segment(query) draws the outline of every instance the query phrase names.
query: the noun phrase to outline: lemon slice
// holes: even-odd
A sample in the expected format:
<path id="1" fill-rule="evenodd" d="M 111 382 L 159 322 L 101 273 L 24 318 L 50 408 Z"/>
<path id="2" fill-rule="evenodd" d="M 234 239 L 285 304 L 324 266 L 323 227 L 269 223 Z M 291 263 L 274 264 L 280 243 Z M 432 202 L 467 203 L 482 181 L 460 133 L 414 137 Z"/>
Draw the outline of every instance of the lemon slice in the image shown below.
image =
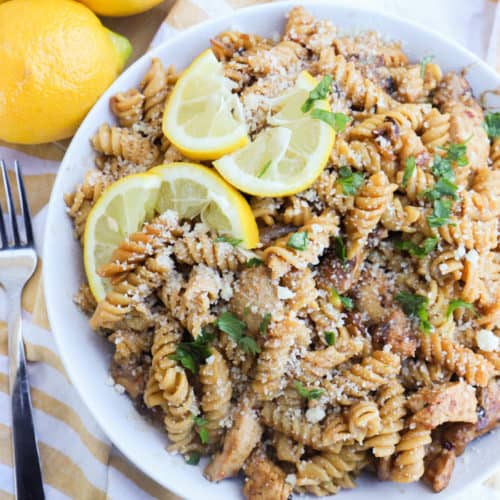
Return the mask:
<path id="1" fill-rule="evenodd" d="M 103 300 L 109 288 L 108 282 L 97 274 L 97 269 L 110 261 L 112 253 L 121 242 L 132 233 L 140 229 L 144 222 L 169 209 L 176 211 L 181 219 L 191 219 L 197 216 L 220 235 L 236 241 L 241 247 L 251 249 L 259 243 L 259 235 L 257 225 L 250 206 L 242 195 L 225 181 L 212 169 L 192 163 L 172 163 L 158 166 L 145 173 L 128 176 L 113 184 L 104 191 L 90 212 L 86 224 L 84 236 L 84 266 L 90 288 L 97 301 Z"/>
<path id="2" fill-rule="evenodd" d="M 97 301 L 103 300 L 108 288 L 107 282 L 96 274 L 97 269 L 110 261 L 112 253 L 123 239 L 140 228 L 145 220 L 152 218 L 154 214 L 162 179 L 156 176 L 143 173 L 126 177 L 113 184 L 104 191 L 90 212 L 86 223 L 84 237 L 84 266 L 90 288 Z"/>
<path id="3" fill-rule="evenodd" d="M 312 118 L 310 113 L 303 113 L 301 107 L 309 96 L 309 92 L 319 83 L 307 72 L 301 72 L 295 86 L 281 97 L 273 101 L 273 107 L 279 110 L 267 120 L 270 126 L 256 136 L 255 140 L 242 149 L 227 155 L 213 162 L 214 166 L 227 181 L 242 191 L 257 196 L 284 196 L 296 193 L 309 187 L 319 175 L 327 162 L 334 143 L 335 133 L 332 127 L 320 120 Z M 315 101 L 313 108 L 317 108 L 329 111 L 330 107 L 326 99 Z"/>
<path id="4" fill-rule="evenodd" d="M 176 211 L 181 219 L 185 218 L 190 219 L 199 216 L 202 221 L 222 235 L 237 240 L 241 240 L 241 246 L 249 249 L 255 247 L 259 241 L 259 235 L 257 225 L 250 206 L 243 196 L 223 179 L 213 170 L 198 164 L 178 162 L 159 166 L 149 171 L 152 175 L 158 175 L 162 181 L 157 202 L 157 211 L 161 213 L 169 209 Z"/>
<path id="5" fill-rule="evenodd" d="M 165 135 L 185 156 L 195 159 L 216 159 L 246 145 L 248 141 L 247 127 L 245 121 L 242 107 L 238 95 L 231 93 L 235 83 L 224 76 L 223 66 L 209 49 L 196 58 L 193 62 L 182 74 L 175 86 L 167 102 L 163 118 L 163 131 Z"/>

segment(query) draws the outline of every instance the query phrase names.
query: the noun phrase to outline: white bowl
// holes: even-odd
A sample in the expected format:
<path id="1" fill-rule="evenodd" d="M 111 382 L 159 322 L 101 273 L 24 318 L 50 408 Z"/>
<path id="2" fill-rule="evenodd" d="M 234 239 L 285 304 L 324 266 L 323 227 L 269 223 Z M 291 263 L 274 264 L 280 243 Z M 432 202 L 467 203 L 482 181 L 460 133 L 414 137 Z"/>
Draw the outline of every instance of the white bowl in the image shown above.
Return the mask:
<path id="1" fill-rule="evenodd" d="M 71 191 L 93 164 L 94 155 L 89 140 L 104 121 L 113 122 L 113 117 L 109 110 L 109 98 L 115 93 L 137 86 L 149 68 L 152 57 L 159 57 L 165 64 L 183 68 L 198 54 L 209 46 L 209 39 L 219 32 L 230 28 L 270 36 L 283 30 L 286 14 L 294 4 L 288 2 L 279 2 L 237 11 L 229 16 L 201 24 L 177 35 L 167 42 L 146 54 L 121 75 L 100 99 L 83 122 L 68 149 L 59 171 L 52 193 L 47 222 L 44 253 L 44 281 L 48 313 L 64 365 L 72 382 L 103 430 L 117 447 L 137 466 L 163 486 L 183 497 L 213 499 L 241 497 L 241 481 L 231 480 L 216 484 L 208 482 L 201 474 L 203 463 L 196 467 L 185 464 L 182 457 L 169 455 L 165 450 L 166 436 L 147 422 L 136 412 L 128 398 L 119 394 L 106 383 L 111 352 L 109 345 L 89 328 L 86 318 L 71 300 L 83 277 L 81 249 L 73 235 L 71 222 L 66 213 L 63 194 Z M 418 25 L 378 12 L 355 8 L 331 1 L 324 3 L 304 2 L 309 11 L 319 18 L 327 18 L 344 30 L 374 29 L 393 39 L 401 40 L 411 60 L 416 61 L 432 53 L 445 72 L 469 66 L 467 77 L 477 95 L 500 84 L 500 77 L 476 56 L 455 43 Z M 500 468 L 500 456 L 497 451 L 498 435 L 494 433 L 475 442 L 458 462 L 450 485 L 439 498 L 456 498 L 457 493 Z M 357 489 L 341 494 L 341 498 L 364 499 L 368 493 L 382 496 L 387 500 L 399 498 L 405 492 L 406 498 L 435 497 L 428 488 L 420 484 L 400 485 L 368 478 L 360 480 Z"/>

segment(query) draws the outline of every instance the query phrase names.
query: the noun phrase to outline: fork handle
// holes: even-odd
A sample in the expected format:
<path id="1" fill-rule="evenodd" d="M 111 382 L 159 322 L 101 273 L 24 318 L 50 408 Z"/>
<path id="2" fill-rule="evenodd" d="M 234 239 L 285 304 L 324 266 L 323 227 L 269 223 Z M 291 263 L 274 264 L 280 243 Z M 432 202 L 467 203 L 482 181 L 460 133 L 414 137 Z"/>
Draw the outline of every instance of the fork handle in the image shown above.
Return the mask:
<path id="1" fill-rule="evenodd" d="M 31 399 L 22 335 L 21 304 L 21 297 L 20 293 L 10 297 L 10 304 L 8 316 L 9 344 L 9 376 L 11 396 L 12 424 L 12 438 L 14 461 L 16 497 L 20 500 L 41 500 L 45 498 L 38 450 L 33 421 Z"/>

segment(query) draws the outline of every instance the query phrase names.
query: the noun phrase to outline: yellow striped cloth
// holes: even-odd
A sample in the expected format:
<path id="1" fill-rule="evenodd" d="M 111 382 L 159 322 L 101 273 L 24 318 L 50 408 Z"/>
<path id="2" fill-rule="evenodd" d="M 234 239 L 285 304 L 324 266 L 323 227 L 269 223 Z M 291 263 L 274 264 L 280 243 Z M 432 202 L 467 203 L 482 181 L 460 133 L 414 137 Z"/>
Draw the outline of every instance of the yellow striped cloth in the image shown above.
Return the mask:
<path id="1" fill-rule="evenodd" d="M 30 364 L 29 368 L 35 421 L 40 448 L 47 499 L 67 498 L 100 500 L 105 498 L 136 499 L 151 498 L 172 499 L 176 497 L 140 472 L 113 447 L 82 403 L 68 379 L 58 355 L 47 319 L 44 300 L 40 285 L 40 268 L 24 292 L 23 301 L 26 351 Z M 409 3 L 404 0 L 350 0 L 350 4 L 372 7 L 409 17 L 453 37 L 500 69 L 500 42 L 497 4 L 488 0 L 469 1 L 465 0 L 421 0 L 417 3 Z M 42 242 L 46 205 L 59 163 L 68 142 L 29 147 L 8 145 L 0 143 L 0 157 L 11 163 L 17 158 L 23 164 L 32 210 L 35 215 L 35 229 L 38 243 Z M 234 9 L 264 2 L 268 0 L 176 0 L 152 43 L 157 45 L 178 31 L 215 16 L 226 14 Z M 6 325 L 0 321 L 0 500 L 13 498 L 13 477 L 10 438 L 10 404 L 8 392 L 7 347 Z M 124 20 L 106 20 L 107 25 L 131 37 L 135 48 L 146 48 L 152 26 L 158 26 L 157 15 L 163 15 L 173 0 L 141 16 Z M 475 498 L 493 499 L 500 490 L 500 476 L 489 480 L 490 487 L 484 486 L 482 491 L 475 489 Z M 0 318 L 5 318 L 5 307 L 0 299 Z"/>

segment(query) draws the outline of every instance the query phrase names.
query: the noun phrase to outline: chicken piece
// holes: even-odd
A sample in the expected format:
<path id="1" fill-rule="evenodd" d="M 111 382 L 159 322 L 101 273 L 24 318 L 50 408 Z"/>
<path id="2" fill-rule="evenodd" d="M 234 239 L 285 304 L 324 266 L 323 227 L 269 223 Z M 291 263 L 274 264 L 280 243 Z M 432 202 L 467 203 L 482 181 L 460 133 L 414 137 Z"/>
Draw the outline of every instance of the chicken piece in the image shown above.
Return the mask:
<path id="1" fill-rule="evenodd" d="M 438 493 L 448 486 L 455 465 L 456 455 L 453 450 L 442 449 L 441 451 L 426 460 L 426 465 L 423 478 L 432 488 L 434 492 Z"/>
<path id="2" fill-rule="evenodd" d="M 354 270 L 356 266 L 356 260 L 354 259 L 346 262 L 345 264 L 337 257 L 333 248 L 329 248 L 323 255 L 317 269 L 316 283 L 319 288 L 329 291 L 331 288 L 335 288 L 339 294 L 343 294 L 351 288 L 354 282 Z"/>
<path id="3" fill-rule="evenodd" d="M 482 108 L 473 98 L 465 102 L 460 101 L 447 103 L 443 106 L 442 111 L 450 115 L 450 141 L 453 143 L 466 143 L 468 161 L 470 166 L 476 170 L 488 167 L 488 161 L 490 145 L 487 133 L 484 127 L 484 114 Z"/>
<path id="4" fill-rule="evenodd" d="M 472 99 L 472 92 L 470 86 L 464 77 L 453 72 L 451 72 L 446 74 L 440 83 L 439 87 L 434 96 L 434 104 L 439 107 L 441 107 L 445 104 L 451 102 L 464 101 L 468 101 Z"/>
<path id="5" fill-rule="evenodd" d="M 407 406 L 414 414 L 411 419 L 412 423 L 420 424 L 429 429 L 433 429 L 446 422 L 456 422 L 477 423 L 477 415 L 476 411 L 477 403 L 475 392 L 472 386 L 464 382 L 450 382 L 435 388 L 423 388 L 408 399 Z"/>
<path id="6" fill-rule="evenodd" d="M 386 319 L 388 314 L 388 310 L 387 306 L 392 304 L 394 294 L 393 292 L 394 286 L 387 278 L 383 271 L 377 268 L 373 268 L 366 272 L 363 272 L 360 279 L 355 288 L 355 294 L 357 309 L 362 312 L 366 317 L 368 324 L 378 324 Z"/>
<path id="7" fill-rule="evenodd" d="M 372 334 L 373 342 L 377 349 L 383 349 L 386 345 L 390 345 L 393 352 L 400 354 L 404 357 L 414 357 L 417 346 L 417 338 L 415 333 L 411 326 L 410 321 L 400 308 L 394 308 L 392 312 L 384 322 L 378 325 Z"/>
<path id="8" fill-rule="evenodd" d="M 478 388 L 478 419 L 477 424 L 459 423 L 447 425 L 443 432 L 441 440 L 443 447 L 454 450 L 456 455 L 459 456 L 463 453 L 468 443 L 477 437 L 487 433 L 498 425 L 500 420 L 500 383 L 493 379 L 486 388 Z"/>
<path id="9" fill-rule="evenodd" d="M 376 472 L 378 479 L 383 481 L 387 481 L 391 480 L 391 472 L 393 465 L 393 457 L 385 457 L 376 459 Z"/>
<path id="10" fill-rule="evenodd" d="M 247 477 L 243 489 L 243 493 L 248 500 L 286 500 L 290 495 L 292 491 L 292 486 L 285 481 L 286 475 L 283 471 L 268 458 L 262 450 L 257 449 L 251 456 L 245 465 L 244 470 Z"/>
<path id="11" fill-rule="evenodd" d="M 110 367 L 110 373 L 115 384 L 122 386 L 132 399 L 137 399 L 140 395 L 144 393 L 146 387 L 147 371 L 142 365 L 135 363 L 120 364 L 113 360 Z"/>
<path id="12" fill-rule="evenodd" d="M 229 305 L 230 310 L 237 316 L 245 321 L 248 327 L 249 332 L 254 334 L 258 332 L 261 323 L 266 314 L 270 313 L 274 321 L 276 321 L 283 317 L 283 304 L 278 297 L 278 289 L 276 284 L 271 281 L 271 274 L 268 268 L 264 266 L 260 266 L 243 270 L 238 280 L 234 286 L 234 292 Z"/>
<path id="13" fill-rule="evenodd" d="M 215 455 L 204 471 L 205 476 L 211 481 L 219 481 L 237 475 L 248 457 L 262 437 L 263 430 L 249 400 L 244 398 L 243 404 L 235 411 L 233 427 L 227 432 L 225 437 L 222 451 Z"/>

